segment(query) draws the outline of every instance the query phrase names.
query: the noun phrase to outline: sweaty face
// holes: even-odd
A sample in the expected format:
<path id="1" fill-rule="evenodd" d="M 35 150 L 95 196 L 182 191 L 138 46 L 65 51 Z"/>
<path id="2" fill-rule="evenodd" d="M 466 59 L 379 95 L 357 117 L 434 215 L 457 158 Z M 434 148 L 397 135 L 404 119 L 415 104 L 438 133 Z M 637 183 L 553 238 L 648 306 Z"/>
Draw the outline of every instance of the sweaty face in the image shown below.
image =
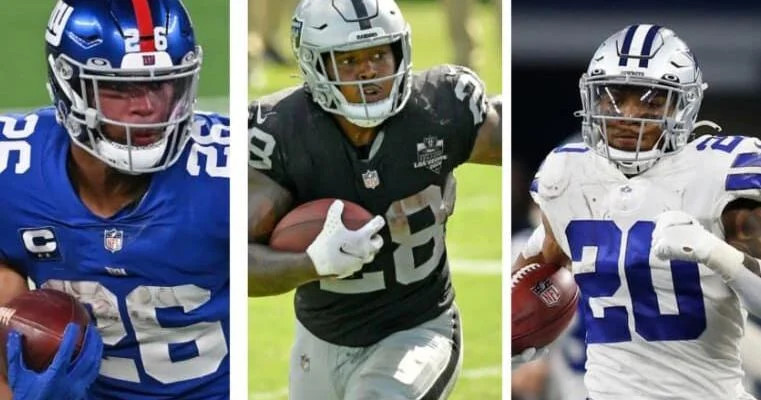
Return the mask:
<path id="1" fill-rule="evenodd" d="M 325 63 L 329 78 L 334 81 L 357 81 L 390 77 L 396 72 L 396 63 L 390 43 L 378 46 L 357 50 L 334 53 L 335 65 L 329 54 L 325 58 Z M 348 102 L 361 104 L 365 102 L 371 103 L 386 99 L 390 94 L 395 80 L 391 78 L 370 83 L 362 84 L 339 85 L 339 89 Z"/>
<path id="2" fill-rule="evenodd" d="M 135 124 L 154 124 L 167 122 L 174 107 L 176 89 L 174 84 L 170 81 L 158 81 L 145 83 L 103 82 L 99 83 L 98 98 L 101 111 L 106 118 L 122 123 Z M 164 128 L 130 128 L 131 144 L 135 146 L 148 146 L 160 140 L 164 132 Z M 101 127 L 103 134 L 110 140 L 122 144 L 127 144 L 127 128 L 104 122 Z"/>
<path id="3" fill-rule="evenodd" d="M 608 144 L 614 148 L 625 151 L 637 151 L 641 132 L 640 151 L 647 151 L 653 149 L 660 139 L 664 129 L 663 122 L 664 118 L 670 117 L 674 109 L 674 96 L 669 97 L 669 91 L 664 89 L 627 85 L 600 85 L 595 88 L 596 114 L 612 118 L 605 119 L 605 131 L 607 135 Z"/>

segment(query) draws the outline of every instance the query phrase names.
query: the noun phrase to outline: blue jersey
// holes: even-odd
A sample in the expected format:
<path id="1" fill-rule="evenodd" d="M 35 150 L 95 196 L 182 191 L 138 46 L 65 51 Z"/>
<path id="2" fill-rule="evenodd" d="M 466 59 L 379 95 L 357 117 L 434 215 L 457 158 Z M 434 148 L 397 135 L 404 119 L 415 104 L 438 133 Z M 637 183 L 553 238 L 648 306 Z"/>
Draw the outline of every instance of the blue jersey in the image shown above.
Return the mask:
<path id="1" fill-rule="evenodd" d="M 66 167 L 71 145 L 68 133 L 56 122 L 53 109 L 44 109 L 24 116 L 0 116 L 0 210 L 0 258 L 42 287 L 55 288 L 72 294 L 91 309 L 105 345 L 100 374 L 91 390 L 91 399 L 223 399 L 229 397 L 229 183 L 226 163 L 229 140 L 229 120 L 209 113 L 196 115 L 193 135 L 178 161 L 170 168 L 152 175 L 148 190 L 140 201 L 108 218 L 97 217 L 84 206 L 71 184 Z"/>

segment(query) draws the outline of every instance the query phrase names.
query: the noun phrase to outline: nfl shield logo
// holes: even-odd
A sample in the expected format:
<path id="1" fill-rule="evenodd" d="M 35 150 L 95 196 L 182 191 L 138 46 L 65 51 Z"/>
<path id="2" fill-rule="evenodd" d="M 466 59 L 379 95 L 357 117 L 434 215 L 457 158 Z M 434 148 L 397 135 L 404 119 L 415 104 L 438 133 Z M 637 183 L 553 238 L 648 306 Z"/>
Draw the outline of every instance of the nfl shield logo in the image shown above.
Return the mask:
<path id="1" fill-rule="evenodd" d="M 536 295 L 549 307 L 555 306 L 558 302 L 560 298 L 560 293 L 557 288 L 553 285 L 549 279 L 547 279 L 537 283 L 532 289 L 532 292 Z"/>
<path id="2" fill-rule="evenodd" d="M 380 183 L 378 174 L 376 170 L 368 170 L 362 174 L 363 181 L 365 187 L 369 189 L 373 189 L 377 187 Z"/>
<path id="3" fill-rule="evenodd" d="M 123 231 L 115 229 L 104 230 L 104 247 L 110 252 L 114 253 L 122 249 L 123 241 Z"/>

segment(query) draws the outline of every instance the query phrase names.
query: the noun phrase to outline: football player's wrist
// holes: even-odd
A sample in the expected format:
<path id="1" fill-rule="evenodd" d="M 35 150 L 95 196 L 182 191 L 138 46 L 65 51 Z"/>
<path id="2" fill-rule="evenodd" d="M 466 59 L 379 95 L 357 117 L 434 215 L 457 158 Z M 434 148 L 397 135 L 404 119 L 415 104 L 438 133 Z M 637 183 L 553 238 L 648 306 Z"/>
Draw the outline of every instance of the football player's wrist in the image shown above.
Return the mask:
<path id="1" fill-rule="evenodd" d="M 720 275 L 725 282 L 732 281 L 736 277 L 739 270 L 744 268 L 743 261 L 745 257 L 744 253 L 714 235 L 710 234 L 710 245 L 708 248 L 707 256 L 701 261 L 709 268 Z"/>
<path id="2" fill-rule="evenodd" d="M 306 253 L 308 259 L 316 275 L 319 276 L 326 275 L 326 264 L 321 256 L 320 251 L 313 243 L 307 248 Z"/>

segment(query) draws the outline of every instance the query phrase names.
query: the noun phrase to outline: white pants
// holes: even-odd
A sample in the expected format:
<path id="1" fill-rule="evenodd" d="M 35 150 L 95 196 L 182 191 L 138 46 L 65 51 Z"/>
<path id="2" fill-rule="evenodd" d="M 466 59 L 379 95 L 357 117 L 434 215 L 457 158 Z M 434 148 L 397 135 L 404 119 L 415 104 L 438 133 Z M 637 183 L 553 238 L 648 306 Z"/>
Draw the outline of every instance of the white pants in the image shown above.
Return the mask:
<path id="1" fill-rule="evenodd" d="M 461 326 L 458 312 L 455 305 L 434 319 L 408 330 L 397 332 L 368 347 L 350 347 L 334 345 L 318 338 L 312 334 L 297 321 L 295 343 L 292 349 L 290 365 L 289 390 L 291 400 L 372 400 L 445 399 L 451 391 L 459 374 L 462 362 Z"/>

